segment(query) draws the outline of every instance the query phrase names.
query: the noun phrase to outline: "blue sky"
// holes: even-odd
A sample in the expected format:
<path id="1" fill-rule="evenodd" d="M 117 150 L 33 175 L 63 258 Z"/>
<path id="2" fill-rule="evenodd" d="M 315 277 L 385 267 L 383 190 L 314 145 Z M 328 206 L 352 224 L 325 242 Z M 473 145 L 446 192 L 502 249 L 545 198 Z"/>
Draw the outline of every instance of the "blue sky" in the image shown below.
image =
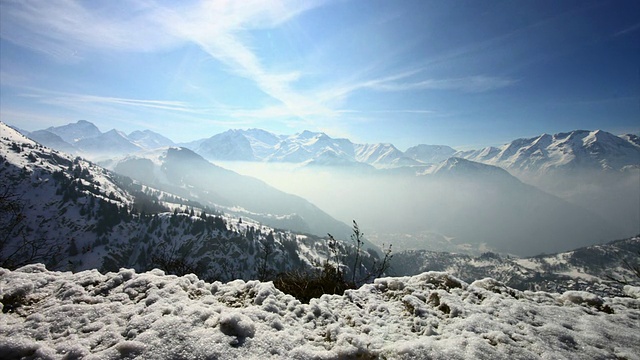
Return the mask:
<path id="1" fill-rule="evenodd" d="M 29 131 L 86 119 L 105 131 L 114 128 L 127 132 L 149 128 L 179 142 L 208 137 L 231 128 L 260 128 L 286 135 L 307 129 L 360 142 L 391 142 L 403 150 L 418 143 L 445 144 L 462 150 L 500 144 L 517 138 L 580 129 L 603 129 L 617 134 L 640 131 L 640 1 L 593 1 L 527 1 L 442 1 L 341 1 L 75 1 L 69 0 L 25 1 L 0 0 L 0 120 Z"/>

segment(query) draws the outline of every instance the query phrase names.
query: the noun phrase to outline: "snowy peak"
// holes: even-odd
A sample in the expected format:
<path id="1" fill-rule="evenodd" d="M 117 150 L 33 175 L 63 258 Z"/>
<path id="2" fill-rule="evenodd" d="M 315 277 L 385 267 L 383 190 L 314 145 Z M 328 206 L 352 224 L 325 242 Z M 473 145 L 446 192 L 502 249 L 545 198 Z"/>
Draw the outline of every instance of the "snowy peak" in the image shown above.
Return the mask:
<path id="1" fill-rule="evenodd" d="M 278 162 L 285 162 L 302 163 L 311 161 L 317 159 L 320 164 L 329 165 L 329 160 L 334 159 L 337 165 L 342 165 L 354 162 L 353 149 L 353 145 L 349 140 L 343 139 L 333 139 L 324 133 L 305 131 L 301 133 L 285 137 L 273 148 L 273 152 L 265 158 L 267 161 Z"/>
<path id="2" fill-rule="evenodd" d="M 130 141 L 124 133 L 123 133 L 114 129 L 91 138 L 85 138 L 75 143 L 76 147 L 88 154 L 96 158 L 103 157 L 108 157 L 119 156 L 139 151 L 143 149 L 142 147 Z"/>
<path id="3" fill-rule="evenodd" d="M 103 133 L 93 124 L 85 120 L 80 121 L 62 126 L 49 128 L 32 132 L 30 136 L 42 144 L 57 150 L 88 157 L 98 161 L 111 157 L 129 154 L 145 149 L 151 149 L 175 145 L 171 140 L 159 134 L 149 130 L 135 131 L 128 135 L 121 131 L 114 129 Z"/>
<path id="4" fill-rule="evenodd" d="M 411 147 L 405 151 L 404 155 L 412 159 L 425 163 L 438 163 L 443 161 L 452 156 L 456 153 L 456 150 L 448 146 L 444 145 L 431 145 L 422 144 L 415 146 Z"/>
<path id="5" fill-rule="evenodd" d="M 578 170 L 583 169 L 619 170 L 625 166 L 640 164 L 640 147 L 634 145 L 632 136 L 626 139 L 601 130 L 592 131 L 584 130 L 577 130 L 572 132 L 560 133 L 553 135 L 544 134 L 534 138 L 518 139 L 499 148 L 487 148 L 477 151 L 455 154 L 459 156 L 471 160 L 520 171 L 544 171 L 566 169 Z"/>
<path id="6" fill-rule="evenodd" d="M 28 137 L 43 145 L 48 147 L 54 149 L 71 154 L 76 154 L 79 150 L 72 145 L 65 141 L 59 136 L 47 130 L 38 130 L 29 133 Z"/>
<path id="7" fill-rule="evenodd" d="M 387 143 L 380 143 L 376 144 L 355 145 L 356 157 L 358 161 L 379 167 L 398 166 L 407 166 L 420 164 L 420 162 L 405 156 L 401 151 L 391 144 Z"/>
<path id="8" fill-rule="evenodd" d="M 173 141 L 159 134 L 149 130 L 142 131 L 135 131 L 126 136 L 137 145 L 145 149 L 152 149 L 170 146 L 174 145 Z"/>
<path id="9" fill-rule="evenodd" d="M 300 163 L 304 165 L 320 165 L 329 166 L 333 165 L 344 166 L 349 164 L 359 167 L 359 163 L 373 165 L 377 167 L 394 167 L 420 164 L 420 162 L 407 157 L 391 144 L 354 144 L 350 140 L 341 138 L 333 138 L 322 132 L 305 131 L 289 136 L 275 134 L 259 129 L 231 130 L 214 136 L 201 142 L 192 148 L 198 153 L 209 160 L 234 160 Z"/>
<path id="10" fill-rule="evenodd" d="M 250 142 L 241 130 L 228 130 L 230 131 L 223 132 L 201 142 L 194 151 L 207 159 L 214 160 L 229 160 L 252 161 L 256 159 Z"/>
<path id="11" fill-rule="evenodd" d="M 75 123 L 65 125 L 56 127 L 50 127 L 46 129 L 48 131 L 57 135 L 65 141 L 70 144 L 74 144 L 79 141 L 84 139 L 96 137 L 102 134 L 98 128 L 92 123 L 88 121 L 84 120 L 80 120 Z"/>
<path id="12" fill-rule="evenodd" d="M 456 157 L 452 157 L 437 165 L 430 174 L 444 176 L 483 176 L 481 175 L 490 176 L 499 176 L 516 180 L 516 179 L 503 169 L 498 167 Z"/>

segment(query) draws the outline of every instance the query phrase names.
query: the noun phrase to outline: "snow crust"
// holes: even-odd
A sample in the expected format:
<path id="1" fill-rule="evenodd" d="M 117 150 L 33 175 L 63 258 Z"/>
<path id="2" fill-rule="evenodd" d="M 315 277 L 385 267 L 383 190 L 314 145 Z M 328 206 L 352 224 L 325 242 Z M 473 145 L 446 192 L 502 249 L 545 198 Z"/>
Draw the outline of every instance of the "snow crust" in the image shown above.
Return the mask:
<path id="1" fill-rule="evenodd" d="M 340 296 L 328 294 L 305 305 L 276 289 L 271 282 L 241 281 L 205 283 L 192 274 L 182 277 L 164 275 L 159 269 L 144 273 L 123 269 L 116 273 L 101 274 L 94 270 L 75 273 L 49 271 L 42 265 L 30 265 L 14 271 L 0 269 L 0 299 L 3 303 L 0 318 L 0 352 L 4 358 L 47 359 L 79 358 L 94 359 L 251 359 L 262 358 L 311 359 L 376 358 L 399 359 L 597 359 L 617 358 L 640 359 L 640 298 L 601 298 L 586 292 L 573 291 L 562 294 L 517 291 L 489 278 L 467 284 L 443 272 L 428 272 L 412 277 L 383 278 Z"/>

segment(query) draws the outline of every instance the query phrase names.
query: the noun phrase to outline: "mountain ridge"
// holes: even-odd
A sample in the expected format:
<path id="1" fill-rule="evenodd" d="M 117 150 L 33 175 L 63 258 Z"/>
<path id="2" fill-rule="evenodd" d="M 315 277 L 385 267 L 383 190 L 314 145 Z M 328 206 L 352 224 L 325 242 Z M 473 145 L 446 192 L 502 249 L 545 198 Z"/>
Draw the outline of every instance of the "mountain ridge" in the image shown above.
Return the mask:
<path id="1" fill-rule="evenodd" d="M 311 162 L 331 166 L 323 152 L 332 151 L 337 165 L 343 166 L 349 163 L 361 162 L 380 168 L 412 166 L 441 162 L 450 157 L 457 157 L 497 166 L 513 171 L 557 171 L 561 169 L 573 170 L 585 167 L 606 171 L 618 171 L 627 166 L 640 166 L 640 138 L 632 134 L 617 136 L 602 130 L 577 130 L 528 138 L 520 138 L 497 147 L 487 147 L 475 150 L 459 151 L 445 145 L 416 145 L 402 152 L 391 143 L 357 144 L 343 138 L 333 138 L 322 132 L 304 131 L 291 135 L 279 135 L 260 129 L 233 129 L 205 138 L 181 144 L 209 160 L 289 162 L 298 163 Z M 94 151 L 98 156 L 111 155 L 104 150 L 105 146 L 86 141 L 78 146 L 80 139 L 100 138 L 103 134 L 90 121 L 80 120 L 78 122 L 56 127 L 50 127 L 44 130 L 56 135 L 80 153 Z M 117 154 L 130 153 L 136 149 L 150 149 L 154 147 L 176 145 L 170 139 L 149 130 L 121 134 L 125 141 L 118 142 L 125 148 Z M 40 133 L 38 138 L 55 148 L 66 146 L 55 139 L 48 139 Z M 324 160 L 312 161 L 323 156 Z"/>

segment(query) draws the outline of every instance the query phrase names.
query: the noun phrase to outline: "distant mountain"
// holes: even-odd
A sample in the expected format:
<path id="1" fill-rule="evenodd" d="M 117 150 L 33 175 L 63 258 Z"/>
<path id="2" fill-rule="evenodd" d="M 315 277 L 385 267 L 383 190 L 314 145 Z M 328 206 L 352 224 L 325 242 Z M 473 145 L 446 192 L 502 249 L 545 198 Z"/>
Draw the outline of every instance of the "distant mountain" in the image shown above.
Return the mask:
<path id="1" fill-rule="evenodd" d="M 76 142 L 75 145 L 78 149 L 94 158 L 107 157 L 107 158 L 117 156 L 134 153 L 143 149 L 142 147 L 133 142 L 122 132 L 115 130 L 111 130 L 109 131 L 90 138 L 85 138 Z"/>
<path id="2" fill-rule="evenodd" d="M 498 166 L 510 170 L 533 172 L 545 172 L 559 170 L 582 170 L 586 169 L 609 170 L 617 171 L 628 165 L 640 165 L 640 148 L 633 142 L 638 139 L 633 137 L 622 138 L 600 130 L 593 131 L 578 130 L 570 132 L 552 135 L 544 134 L 538 137 L 515 140 L 498 148 L 492 147 L 474 151 L 456 153 L 454 156 Z"/>
<path id="3" fill-rule="evenodd" d="M 377 170 L 373 166 L 366 163 L 356 161 L 356 160 L 350 157 L 343 156 L 343 154 L 338 153 L 332 149 L 327 149 L 317 155 L 312 159 L 302 162 L 303 168 L 323 168 L 330 167 L 337 170 L 348 171 L 356 171 L 361 174 L 370 174 Z"/>
<path id="4" fill-rule="evenodd" d="M 33 140 L 41 144 L 54 149 L 71 154 L 76 154 L 78 151 L 78 149 L 69 143 L 65 141 L 59 136 L 54 133 L 47 130 L 39 130 L 28 133 L 28 137 Z"/>
<path id="5" fill-rule="evenodd" d="M 505 170 L 499 167 L 455 157 L 450 157 L 431 168 L 431 170 L 425 173 L 438 176 L 452 176 L 463 177 L 471 179 L 479 177 L 479 176 L 498 177 L 512 181 L 517 181 L 517 179 L 511 175 Z"/>
<path id="6" fill-rule="evenodd" d="M 215 160 L 229 160 L 252 161 L 256 160 L 251 144 L 242 131 L 234 130 L 230 130 L 228 131 L 214 136 L 201 142 L 195 150 L 195 152 L 208 159 Z"/>
<path id="7" fill-rule="evenodd" d="M 173 146 L 175 145 L 173 141 L 155 132 L 148 130 L 142 131 L 133 131 L 126 137 L 137 145 L 144 149 L 153 149 L 162 147 Z"/>
<path id="8" fill-rule="evenodd" d="M 392 144 L 386 143 L 384 144 L 380 143 L 378 144 L 374 144 L 354 145 L 356 159 L 361 162 L 381 167 L 385 167 L 389 166 L 394 167 L 418 165 L 422 163 L 406 156 Z"/>
<path id="9" fill-rule="evenodd" d="M 61 138 L 66 142 L 73 145 L 79 141 L 85 139 L 96 137 L 102 134 L 100 130 L 92 123 L 88 121 L 84 120 L 80 120 L 75 123 L 71 123 L 66 125 L 55 127 L 50 127 L 46 129 L 48 131 L 59 136 Z"/>
<path id="10" fill-rule="evenodd" d="M 246 138 L 249 142 L 252 149 L 253 154 L 256 159 L 264 159 L 269 156 L 273 149 L 285 136 L 279 136 L 267 131 L 259 129 L 250 129 L 248 130 L 244 130 L 243 133 Z"/>
<path id="11" fill-rule="evenodd" d="M 501 167 L 510 171 L 536 173 L 542 172 L 595 170 L 604 171 L 618 171 L 630 166 L 640 167 L 640 137 L 633 134 L 618 136 L 599 130 L 592 131 L 580 130 L 552 135 L 544 134 L 537 137 L 518 139 L 499 147 L 489 147 L 477 150 L 456 152 L 453 148 L 443 145 L 418 145 L 410 148 L 404 153 L 390 143 L 366 144 L 356 144 L 347 139 L 335 139 L 324 133 L 307 131 L 292 135 L 278 135 L 259 129 L 230 130 L 208 138 L 182 144 L 208 160 L 257 161 L 303 163 L 330 166 L 333 162 L 341 167 L 363 163 L 380 168 L 400 167 L 439 163 L 450 157 L 456 157 Z M 108 155 L 113 152 L 124 154 L 143 149 L 149 149 L 175 145 L 170 139 L 148 130 L 135 131 L 128 135 L 116 131 L 120 136 L 111 133 L 103 139 L 98 139 L 102 134 L 96 126 L 84 119 L 75 123 L 44 129 L 50 133 L 57 135 L 60 139 L 54 138 L 42 132 L 32 135 L 48 145 L 63 151 L 70 151 L 69 145 L 81 152 L 87 152 L 91 154 Z M 109 149 L 109 138 L 113 142 L 113 149 Z"/>
<path id="12" fill-rule="evenodd" d="M 450 158 L 439 164 L 416 167 L 413 176 L 407 176 L 404 169 L 397 169 L 387 172 L 387 177 L 380 180 L 380 193 L 363 193 L 350 200 L 367 208 L 380 209 L 385 211 L 363 211 L 362 222 L 376 225 L 376 232 L 391 234 L 417 234 L 427 232 L 439 233 L 447 237 L 451 245 L 477 251 L 488 250 L 525 256 L 543 252 L 560 251 L 601 242 L 607 239 L 628 236 L 602 217 L 591 211 L 544 192 L 537 188 L 522 182 L 502 168 L 458 158 Z M 426 241 L 422 248 L 433 248 Z M 391 217 L 394 221 L 384 221 Z"/>
<path id="13" fill-rule="evenodd" d="M 419 162 L 409 158 L 391 144 L 355 144 L 347 139 L 335 139 L 324 133 L 307 131 L 288 136 L 284 135 L 278 135 L 260 129 L 230 130 L 206 139 L 184 145 L 209 160 L 230 160 L 298 163 L 315 166 L 349 166 L 360 167 L 359 164 L 367 164 L 379 167 L 395 167 L 421 164 Z"/>
<path id="14" fill-rule="evenodd" d="M 353 162 L 355 159 L 353 145 L 349 140 L 343 139 L 334 139 L 323 133 L 304 131 L 304 132 L 283 138 L 273 149 L 273 151 L 265 160 L 273 162 L 283 162 L 300 163 L 311 160 L 326 152 L 331 152 L 336 156 L 332 156 L 342 164 L 344 160 Z"/>
<path id="15" fill-rule="evenodd" d="M 498 166 L 509 171 L 523 181 L 595 213 L 628 235 L 640 232 L 640 168 L 640 148 L 637 136 L 631 135 L 617 136 L 601 130 L 590 131 L 578 130 L 554 135 L 544 134 L 534 138 L 518 139 L 499 147 L 490 147 L 476 151 L 458 152 L 455 156 L 482 163 Z"/>
<path id="16" fill-rule="evenodd" d="M 415 160 L 425 163 L 439 163 L 453 156 L 456 152 L 456 150 L 448 146 L 444 145 L 431 145 L 422 144 L 415 146 L 411 147 L 405 151 L 404 156 L 408 157 Z"/>
<path id="17" fill-rule="evenodd" d="M 115 129 L 103 133 L 91 122 L 84 120 L 57 127 L 51 127 L 44 130 L 40 130 L 29 133 L 29 137 L 44 145 L 57 150 L 72 154 L 81 155 L 96 160 L 103 160 L 132 153 L 145 149 L 150 149 L 175 145 L 172 140 L 150 130 L 134 131 L 128 135 Z"/>

